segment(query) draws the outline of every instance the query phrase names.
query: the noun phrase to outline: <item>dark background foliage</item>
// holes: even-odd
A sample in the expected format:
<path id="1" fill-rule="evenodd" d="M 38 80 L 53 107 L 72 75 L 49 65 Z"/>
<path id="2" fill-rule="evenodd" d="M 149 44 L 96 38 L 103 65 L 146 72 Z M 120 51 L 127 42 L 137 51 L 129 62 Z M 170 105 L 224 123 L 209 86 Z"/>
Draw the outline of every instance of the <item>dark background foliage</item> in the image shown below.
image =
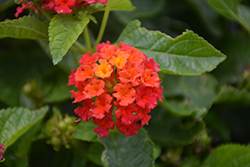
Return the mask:
<path id="1" fill-rule="evenodd" d="M 240 24 L 221 15 L 212 8 L 206 0 L 132 0 L 135 10 L 131 12 L 119 11 L 111 12 L 103 40 L 108 40 L 112 43 L 116 41 L 122 31 L 129 22 L 135 19 L 139 19 L 144 27 L 150 30 L 160 31 L 174 38 L 181 34 L 187 29 L 195 32 L 227 56 L 226 60 L 219 65 L 214 71 L 198 76 L 177 76 L 160 73 L 164 90 L 164 96 L 167 101 L 152 111 L 152 118 L 145 129 L 155 144 L 156 152 L 156 166 L 163 167 L 177 166 L 182 167 L 196 167 L 200 166 L 213 149 L 222 144 L 231 143 L 248 144 L 250 140 L 250 128 L 249 124 L 250 112 L 250 39 L 249 34 Z M 73 110 L 76 106 L 71 103 L 67 78 L 70 73 L 70 69 L 76 68 L 69 52 L 57 66 L 52 65 L 51 55 L 44 51 L 47 43 L 40 43 L 29 40 L 23 40 L 7 38 L 0 40 L 0 109 L 15 106 L 34 108 L 48 103 L 51 109 L 55 106 L 61 110 L 63 115 L 68 114 L 73 116 Z M 5 155 L 6 160 L 3 167 L 24 166 L 28 163 L 30 167 L 49 166 L 72 166 L 101 166 L 101 156 L 104 146 L 98 142 L 77 142 L 78 148 L 75 143 L 69 150 L 63 147 L 56 153 L 52 146 L 46 144 L 46 139 L 42 138 L 27 142 L 28 136 L 33 133 L 40 134 L 40 130 L 33 127 L 9 148 Z M 0 20 L 13 19 L 17 5 L 10 3 L 4 5 L 0 4 Z M 98 24 L 90 23 L 90 28 L 93 39 L 97 36 L 103 13 L 99 12 L 95 14 Z M 240 3 L 250 6 L 250 0 L 244 0 Z M 51 111 L 43 120 L 47 119 L 52 115 Z M 20 143 L 26 143 L 21 149 Z M 22 149 L 27 151 L 27 154 L 23 153 Z M 100 143 L 106 143 L 105 139 Z M 27 10 L 23 15 L 28 14 Z"/>

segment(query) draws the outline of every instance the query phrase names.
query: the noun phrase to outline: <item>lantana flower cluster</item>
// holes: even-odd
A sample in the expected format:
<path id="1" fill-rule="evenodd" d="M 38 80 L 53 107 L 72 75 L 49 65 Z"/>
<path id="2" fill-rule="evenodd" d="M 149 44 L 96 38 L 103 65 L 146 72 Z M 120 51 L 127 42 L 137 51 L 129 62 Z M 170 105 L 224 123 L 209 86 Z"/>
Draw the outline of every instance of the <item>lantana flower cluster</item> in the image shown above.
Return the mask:
<path id="1" fill-rule="evenodd" d="M 81 102 L 83 106 L 80 106 L 74 110 L 75 114 L 79 116 L 84 121 L 88 121 L 93 118 L 93 123 L 99 126 L 93 130 L 102 137 L 109 137 L 109 129 L 114 129 L 115 124 L 121 133 L 125 133 L 126 136 L 135 135 L 142 126 L 147 125 L 151 117 L 149 114 L 151 110 L 157 106 L 157 100 L 162 101 L 162 93 L 163 87 L 160 87 L 161 80 L 157 73 L 159 71 L 159 65 L 155 62 L 153 58 L 149 58 L 139 50 L 124 43 L 120 42 L 119 47 L 116 45 L 111 45 L 109 41 L 99 44 L 96 48 L 97 52 L 92 54 L 88 52 L 79 59 L 80 66 L 76 70 L 72 70 L 69 79 L 69 85 L 74 85 L 78 90 L 74 90 L 70 91 L 74 99 L 73 103 Z"/>
<path id="2" fill-rule="evenodd" d="M 105 4 L 109 1 L 107 0 L 41 0 L 40 3 L 42 9 L 48 12 L 55 12 L 59 14 L 70 14 L 72 13 L 72 9 L 77 9 L 82 7 L 83 6 L 87 6 L 94 3 L 94 4 L 99 3 Z M 23 4 L 17 8 L 17 12 L 15 13 L 15 17 L 19 17 L 19 14 L 23 12 L 24 9 L 30 9 L 38 13 L 39 9 L 31 2 L 33 1 L 21 0 L 19 1 Z"/>
<path id="3" fill-rule="evenodd" d="M 1 162 L 3 158 L 4 150 L 5 145 L 4 144 L 0 144 L 0 162 Z"/>

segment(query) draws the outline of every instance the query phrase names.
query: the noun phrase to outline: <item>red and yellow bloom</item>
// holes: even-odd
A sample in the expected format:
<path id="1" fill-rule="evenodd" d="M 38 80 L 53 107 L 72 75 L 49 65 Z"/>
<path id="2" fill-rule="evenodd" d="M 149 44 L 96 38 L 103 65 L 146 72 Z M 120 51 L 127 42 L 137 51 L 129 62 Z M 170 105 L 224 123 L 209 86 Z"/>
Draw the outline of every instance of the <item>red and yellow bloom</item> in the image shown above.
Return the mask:
<path id="1" fill-rule="evenodd" d="M 93 118 L 93 122 L 99 126 L 94 131 L 102 137 L 109 137 L 109 129 L 113 129 L 115 125 L 121 133 L 125 133 L 126 136 L 135 135 L 142 126 L 147 125 L 151 117 L 149 114 L 151 110 L 157 106 L 157 100 L 162 100 L 162 93 L 163 87 L 159 87 L 161 81 L 157 73 L 159 70 L 159 65 L 155 62 L 153 58 L 150 59 L 139 50 L 124 43 L 120 43 L 119 46 L 110 44 L 110 42 L 99 44 L 96 48 L 98 52 L 94 53 L 93 55 L 89 52 L 82 56 L 79 62 L 81 64 L 76 70 L 72 70 L 69 79 L 69 85 L 74 85 L 79 91 L 71 91 L 72 97 L 76 98 L 72 103 L 81 102 L 83 106 L 80 106 L 75 109 L 75 114 L 82 118 L 83 121 L 87 121 Z M 113 119 L 114 114 L 116 119 Z"/>

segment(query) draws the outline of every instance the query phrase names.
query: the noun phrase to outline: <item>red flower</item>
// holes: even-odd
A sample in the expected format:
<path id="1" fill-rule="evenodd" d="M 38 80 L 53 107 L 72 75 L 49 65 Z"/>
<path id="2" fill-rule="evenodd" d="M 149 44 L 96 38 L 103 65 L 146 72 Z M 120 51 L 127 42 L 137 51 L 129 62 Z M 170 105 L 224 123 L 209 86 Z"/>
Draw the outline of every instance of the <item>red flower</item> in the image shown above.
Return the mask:
<path id="1" fill-rule="evenodd" d="M 100 95 L 99 98 L 96 99 L 95 104 L 95 108 L 93 108 L 89 111 L 91 111 L 91 115 L 96 118 L 101 119 L 104 117 L 105 112 L 107 112 L 107 114 L 112 106 L 110 103 L 112 102 L 113 98 L 108 94 L 103 93 L 103 94 Z"/>
<path id="2" fill-rule="evenodd" d="M 72 9 L 76 9 L 80 8 L 84 6 L 87 6 L 94 3 L 94 4 L 99 3 L 105 4 L 109 1 L 107 0 L 41 0 L 40 4 L 42 9 L 48 12 L 55 12 L 59 14 L 70 14 L 72 13 Z M 34 10 L 38 15 L 39 9 L 34 5 L 32 5 L 32 1 L 26 3 L 25 4 L 26 0 L 21 0 L 19 1 L 23 4 L 21 6 L 17 7 L 17 12 L 15 13 L 15 17 L 19 17 L 19 14 L 23 12 L 23 10 L 27 9 Z"/>
<path id="3" fill-rule="evenodd" d="M 113 129 L 115 124 L 120 132 L 128 136 L 135 135 L 142 126 L 147 125 L 151 117 L 149 114 L 151 110 L 157 106 L 157 100 L 161 101 L 163 87 L 159 87 L 161 81 L 157 73 L 159 70 L 159 65 L 155 62 L 153 58 L 149 59 L 139 50 L 126 44 L 120 43 L 119 46 L 110 44 L 110 42 L 99 44 L 96 48 L 97 52 L 92 55 L 88 51 L 80 60 L 81 65 L 76 70 L 72 70 L 71 74 L 69 77 L 69 85 L 74 85 L 79 91 L 71 91 L 72 95 L 75 99 L 73 102 L 82 102 L 83 107 L 78 107 L 75 112 L 83 121 L 87 121 L 93 118 L 93 122 L 99 126 L 94 130 L 102 137 L 109 137 L 109 129 Z M 112 120 L 113 114 L 113 112 L 116 118 L 116 123 Z"/>
<path id="4" fill-rule="evenodd" d="M 109 137 L 109 129 L 114 129 L 114 123 L 112 119 L 113 115 L 110 113 L 105 113 L 105 115 L 102 119 L 98 119 L 94 118 L 93 121 L 95 124 L 99 125 L 98 127 L 93 130 L 100 135 L 102 137 Z"/>
<path id="5" fill-rule="evenodd" d="M 4 150 L 5 145 L 4 144 L 0 144 L 0 163 L 3 158 Z"/>
<path id="6" fill-rule="evenodd" d="M 39 9 L 35 6 L 33 5 L 31 1 L 30 2 L 21 4 L 21 6 L 18 6 L 16 10 L 18 11 L 15 13 L 15 17 L 18 18 L 21 13 L 26 9 L 32 10 L 36 12 L 37 15 L 39 11 Z"/>
<path id="7" fill-rule="evenodd" d="M 125 133 L 126 136 L 130 136 L 135 135 L 139 132 L 138 131 L 142 126 L 141 124 L 137 124 L 134 122 L 128 125 L 122 123 L 120 119 L 117 119 L 116 124 L 116 126 L 121 133 Z"/>

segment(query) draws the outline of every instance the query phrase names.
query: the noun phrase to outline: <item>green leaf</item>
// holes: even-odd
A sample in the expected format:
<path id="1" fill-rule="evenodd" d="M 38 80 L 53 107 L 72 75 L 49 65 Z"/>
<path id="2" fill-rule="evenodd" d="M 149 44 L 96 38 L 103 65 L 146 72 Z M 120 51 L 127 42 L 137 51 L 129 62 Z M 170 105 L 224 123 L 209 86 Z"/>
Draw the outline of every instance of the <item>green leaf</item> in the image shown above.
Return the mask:
<path id="1" fill-rule="evenodd" d="M 101 159 L 102 153 L 104 150 L 104 146 L 100 143 L 96 142 L 96 143 L 91 144 L 88 150 L 88 154 L 87 155 L 88 159 L 89 159 L 94 163 L 100 166 L 102 166 L 102 161 Z"/>
<path id="2" fill-rule="evenodd" d="M 239 5 L 238 8 L 239 14 L 238 14 L 240 19 L 239 23 L 241 23 L 244 27 L 248 29 L 249 33 L 250 31 L 250 10 L 249 6 L 241 5 Z"/>
<path id="3" fill-rule="evenodd" d="M 130 0 L 121 0 L 123 1 L 119 0 L 111 0 L 111 10 L 123 10 L 130 11 L 135 9 Z"/>
<path id="4" fill-rule="evenodd" d="M 136 20 L 127 25 L 127 26 L 123 31 L 121 35 L 118 39 L 116 43 L 118 43 L 121 41 L 137 48 L 149 57 L 154 57 L 155 61 L 160 65 L 160 69 L 164 72 L 172 74 L 187 75 L 198 75 L 208 71 L 210 71 L 217 67 L 216 66 L 226 58 L 222 53 L 217 50 L 201 37 L 191 31 L 187 31 L 181 35 L 174 39 L 169 36 L 158 31 L 149 31 L 144 28 L 140 28 L 140 21 Z"/>
<path id="5" fill-rule="evenodd" d="M 72 45 L 77 39 L 82 32 L 84 28 L 89 22 L 89 18 L 84 16 L 81 20 L 77 17 L 75 17 L 71 15 L 57 15 L 52 18 L 52 19 L 50 23 L 49 30 L 49 34 L 50 48 L 53 60 L 54 65 L 60 62 L 65 54 L 67 53 L 69 49 Z"/>
<path id="6" fill-rule="evenodd" d="M 33 39 L 44 40 L 48 40 L 48 27 L 46 23 L 42 21 L 37 18 L 25 16 L 18 19 L 12 20 L 7 20 L 3 22 L 0 23 L 0 38 L 4 38 L 8 37 L 24 39 Z"/>
<path id="7" fill-rule="evenodd" d="M 152 117 L 150 121 L 149 122 L 149 126 L 145 126 L 150 136 L 156 142 L 164 146 L 171 146 L 169 147 L 184 145 L 191 144 L 196 138 L 203 130 L 205 126 L 203 121 L 197 120 L 191 117 L 180 117 L 172 115 L 170 112 L 166 111 L 166 109 L 162 107 L 158 106 L 152 111 L 151 112 Z"/>
<path id="8" fill-rule="evenodd" d="M 31 111 L 25 108 L 19 107 L 21 108 L 12 108 L 4 109 L 0 110 L 0 143 L 5 143 L 6 147 L 6 148 L 12 144 L 23 134 L 36 123 L 41 119 L 42 119 L 45 114 L 48 110 L 47 106 L 34 111 Z"/>
<path id="9" fill-rule="evenodd" d="M 125 135 L 118 132 L 110 133 L 110 134 L 109 138 L 104 138 L 100 139 L 100 142 L 104 145 L 106 149 L 103 153 L 103 159 L 104 166 L 117 167 L 130 167 L 134 166 L 139 167 L 149 167 L 154 166 L 154 158 L 153 153 L 155 149 L 154 150 L 154 145 L 152 141 L 151 141 L 144 130 L 139 130 L 137 135 L 126 137 Z M 109 164 L 104 164 L 107 163 Z"/>
<path id="10" fill-rule="evenodd" d="M 222 15 L 228 18 L 236 21 L 239 23 L 250 33 L 250 8 L 241 4 L 239 0 L 207 0 L 209 3 L 214 9 L 215 10 Z"/>
<path id="11" fill-rule="evenodd" d="M 239 3 L 239 0 L 207 0 L 212 7 L 218 12 L 224 16 L 234 20 L 236 20 L 238 16 L 237 15 L 237 7 Z"/>
<path id="12" fill-rule="evenodd" d="M 77 124 L 76 129 L 76 130 L 73 135 L 74 135 L 74 138 L 84 141 L 94 142 L 97 141 L 98 137 L 97 133 L 94 132 L 94 129 L 98 126 L 96 125 L 91 121 L 88 122 L 81 122 Z"/>
<path id="13" fill-rule="evenodd" d="M 225 104 L 228 106 L 226 107 L 233 108 L 231 107 L 237 108 L 245 106 L 245 107 L 250 105 L 249 103 L 250 99 L 250 93 L 245 90 L 240 90 L 230 86 L 223 86 L 222 88 L 221 86 L 218 96 L 215 101 L 216 104 Z"/>
<path id="14" fill-rule="evenodd" d="M 196 117 L 199 117 L 207 113 L 209 109 L 212 105 L 217 96 L 216 89 L 217 82 L 213 76 L 208 74 L 204 74 L 200 76 L 174 76 L 166 75 L 163 80 L 164 86 L 164 94 L 167 100 L 164 99 L 163 105 L 168 109 L 174 114 L 180 116 L 188 116 L 192 115 Z"/>
<path id="15" fill-rule="evenodd" d="M 250 165 L 250 148 L 245 146 L 235 144 L 232 144 L 228 145 L 224 145 L 217 148 L 211 153 L 205 161 L 203 165 L 203 167 L 249 167 Z"/>

